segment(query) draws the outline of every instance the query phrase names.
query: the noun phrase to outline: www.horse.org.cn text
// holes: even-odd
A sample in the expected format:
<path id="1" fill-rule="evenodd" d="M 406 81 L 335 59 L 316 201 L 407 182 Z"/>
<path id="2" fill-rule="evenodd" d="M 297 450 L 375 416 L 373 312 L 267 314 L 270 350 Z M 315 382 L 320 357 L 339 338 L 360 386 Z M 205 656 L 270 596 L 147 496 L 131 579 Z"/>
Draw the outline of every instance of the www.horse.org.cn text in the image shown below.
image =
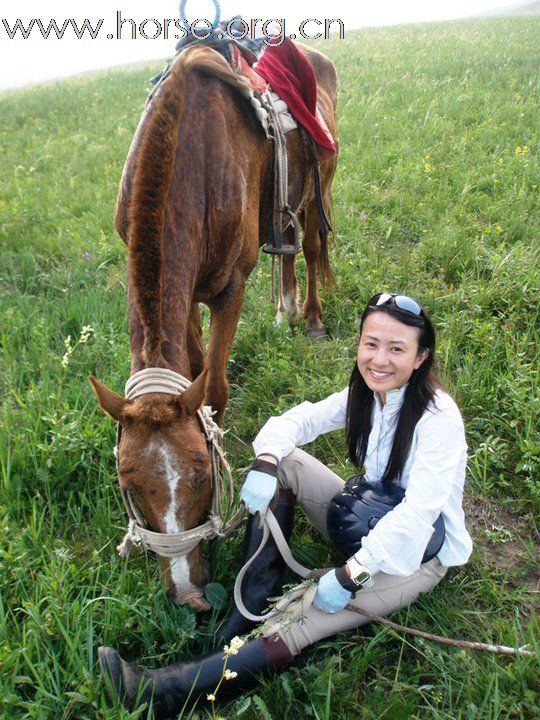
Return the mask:
<path id="1" fill-rule="evenodd" d="M 272 19 L 252 18 L 248 19 L 234 18 L 223 24 L 214 31 L 211 20 L 199 18 L 191 22 L 182 19 L 168 18 L 159 19 L 149 18 L 138 20 L 123 16 L 121 11 L 116 11 L 116 19 L 112 30 L 107 31 L 104 17 L 94 21 L 87 18 L 80 20 L 70 18 L 61 20 L 34 18 L 27 20 L 2 18 L 2 24 L 5 35 L 11 40 L 19 38 L 27 40 L 31 37 L 59 39 L 69 36 L 79 39 L 92 39 L 105 38 L 109 40 L 182 40 L 190 36 L 199 39 L 206 39 L 214 32 L 219 39 L 258 40 L 265 44 L 281 44 L 286 38 L 302 40 L 317 39 L 334 37 L 345 38 L 345 26 L 341 19 L 324 19 L 308 18 L 293 26 L 291 32 L 287 35 L 287 24 L 285 18 Z"/>

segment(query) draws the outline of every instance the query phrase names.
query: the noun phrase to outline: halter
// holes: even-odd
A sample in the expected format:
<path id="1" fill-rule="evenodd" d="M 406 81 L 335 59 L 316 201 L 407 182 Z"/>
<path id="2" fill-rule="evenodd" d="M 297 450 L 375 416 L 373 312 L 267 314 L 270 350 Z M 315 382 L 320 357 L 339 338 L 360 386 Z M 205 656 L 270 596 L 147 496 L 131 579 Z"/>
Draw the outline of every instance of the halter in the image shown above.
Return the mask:
<path id="1" fill-rule="evenodd" d="M 206 522 L 192 529 L 176 533 L 162 533 L 149 530 L 129 491 L 120 486 L 122 499 L 129 518 L 128 530 L 122 542 L 117 548 L 120 556 L 128 556 L 133 545 L 138 544 L 162 557 L 170 559 L 189 554 L 202 540 L 226 537 L 243 522 L 244 511 L 242 507 L 225 523 L 221 514 L 221 495 L 226 486 L 219 469 L 223 468 L 227 477 L 228 499 L 226 514 L 230 514 L 233 504 L 234 492 L 232 474 L 221 445 L 221 440 L 224 433 L 212 418 L 213 412 L 210 406 L 203 406 L 196 414 L 206 439 L 211 460 L 212 504 Z M 128 401 L 149 393 L 181 394 L 192 384 L 189 380 L 175 372 L 165 368 L 147 368 L 136 373 L 130 377 L 125 386 L 125 396 Z M 116 445 L 114 449 L 117 473 L 119 477 L 118 449 L 121 435 L 121 426 L 119 422 L 117 429 Z"/>

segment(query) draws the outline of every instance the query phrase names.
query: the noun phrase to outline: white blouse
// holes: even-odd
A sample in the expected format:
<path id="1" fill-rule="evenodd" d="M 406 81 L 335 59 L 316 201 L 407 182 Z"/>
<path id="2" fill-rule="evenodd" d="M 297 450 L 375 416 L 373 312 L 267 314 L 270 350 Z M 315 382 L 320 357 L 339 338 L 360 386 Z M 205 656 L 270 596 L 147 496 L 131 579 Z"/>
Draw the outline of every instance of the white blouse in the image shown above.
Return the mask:
<path id="1" fill-rule="evenodd" d="M 437 390 L 434 398 L 416 425 L 409 454 L 399 483 L 405 490 L 404 500 L 382 518 L 362 541 L 362 546 L 354 557 L 374 574 L 380 572 L 407 577 L 418 569 L 432 532 L 432 525 L 442 511 L 445 524 L 445 540 L 437 556 L 444 566 L 454 566 L 466 563 L 472 551 L 472 541 L 466 529 L 462 504 L 467 455 L 467 449 L 462 418 L 456 404 L 447 393 Z M 316 403 L 304 402 L 279 416 L 270 418 L 253 441 L 256 456 L 267 453 L 281 460 L 296 447 L 311 442 L 319 435 L 345 427 L 348 387 Z M 384 407 L 376 392 L 372 416 L 372 425 L 364 465 L 367 482 L 380 481 L 386 468 L 392 445 L 393 437 L 406 386 L 386 393 Z"/>

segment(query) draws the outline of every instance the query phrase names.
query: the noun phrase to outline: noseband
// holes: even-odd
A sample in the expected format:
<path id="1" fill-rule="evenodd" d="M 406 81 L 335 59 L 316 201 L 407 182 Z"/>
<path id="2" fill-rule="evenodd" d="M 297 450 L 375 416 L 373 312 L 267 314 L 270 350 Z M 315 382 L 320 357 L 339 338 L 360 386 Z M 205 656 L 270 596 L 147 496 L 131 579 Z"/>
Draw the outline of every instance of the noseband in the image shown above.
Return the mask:
<path id="1" fill-rule="evenodd" d="M 226 486 L 228 494 L 226 514 L 230 516 L 234 498 L 234 490 L 231 470 L 221 446 L 223 432 L 213 420 L 211 406 L 204 406 L 196 413 L 207 443 L 211 461 L 212 503 L 206 522 L 192 529 L 176 533 L 162 533 L 149 530 L 129 491 L 123 489 L 120 484 L 122 498 L 129 518 L 128 530 L 122 542 L 117 549 L 121 556 L 127 556 L 134 544 L 138 544 L 162 557 L 170 559 L 186 555 L 203 540 L 225 537 L 236 529 L 242 522 L 244 515 L 243 506 L 225 523 L 221 513 L 221 498 Z M 180 394 L 192 384 L 189 380 L 175 372 L 162 368 L 149 368 L 140 371 L 131 376 L 125 385 L 125 397 L 129 400 L 150 393 Z M 121 425 L 118 423 L 116 443 L 114 450 L 117 473 L 119 477 L 118 449 L 121 435 Z M 222 479 L 221 468 L 227 477 L 227 483 Z"/>

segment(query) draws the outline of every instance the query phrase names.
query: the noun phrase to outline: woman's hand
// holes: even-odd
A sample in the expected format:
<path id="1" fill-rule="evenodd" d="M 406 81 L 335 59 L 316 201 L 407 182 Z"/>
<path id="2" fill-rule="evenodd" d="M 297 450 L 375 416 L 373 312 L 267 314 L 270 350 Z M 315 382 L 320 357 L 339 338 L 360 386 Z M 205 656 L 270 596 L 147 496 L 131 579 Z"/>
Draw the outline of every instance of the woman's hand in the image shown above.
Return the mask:
<path id="1" fill-rule="evenodd" d="M 271 460 L 261 459 L 260 457 L 255 460 L 243 486 L 241 490 L 240 499 L 244 503 L 247 510 L 252 514 L 259 513 L 261 521 L 264 519 L 269 505 L 275 494 L 277 489 L 277 465 Z"/>
<path id="2" fill-rule="evenodd" d="M 353 596 L 352 592 L 344 588 L 336 576 L 336 568 L 322 576 L 319 580 L 316 594 L 313 601 L 314 606 L 318 609 L 331 614 L 336 613 L 344 609 L 347 604 Z"/>

